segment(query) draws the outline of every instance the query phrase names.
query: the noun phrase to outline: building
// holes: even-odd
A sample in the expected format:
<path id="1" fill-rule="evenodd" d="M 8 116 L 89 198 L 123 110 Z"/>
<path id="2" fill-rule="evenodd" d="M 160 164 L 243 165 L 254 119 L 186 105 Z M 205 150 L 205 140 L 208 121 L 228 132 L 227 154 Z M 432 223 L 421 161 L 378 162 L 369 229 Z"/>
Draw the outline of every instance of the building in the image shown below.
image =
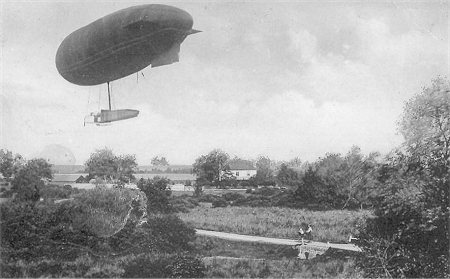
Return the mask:
<path id="1" fill-rule="evenodd" d="M 254 166 L 253 162 L 246 160 L 236 159 L 231 161 L 229 165 L 230 167 L 230 172 L 236 179 L 237 180 L 247 180 L 256 175 L 257 171 L 255 167 Z"/>

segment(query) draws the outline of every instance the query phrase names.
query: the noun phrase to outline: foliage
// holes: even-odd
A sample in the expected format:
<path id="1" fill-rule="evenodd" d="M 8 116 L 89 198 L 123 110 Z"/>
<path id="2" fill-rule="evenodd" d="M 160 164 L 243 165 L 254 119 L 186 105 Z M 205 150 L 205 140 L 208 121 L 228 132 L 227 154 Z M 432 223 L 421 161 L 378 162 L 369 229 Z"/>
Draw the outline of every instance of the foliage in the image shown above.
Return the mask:
<path id="1" fill-rule="evenodd" d="M 154 166 L 168 166 L 169 164 L 166 158 L 164 157 L 158 158 L 160 157 L 156 156 L 151 159 L 151 164 Z"/>
<path id="2" fill-rule="evenodd" d="M 291 168 L 289 168 L 286 164 L 282 164 L 276 177 L 278 182 L 281 186 L 297 186 L 299 182 L 299 177 L 298 173 Z"/>
<path id="3" fill-rule="evenodd" d="M 225 199 L 221 198 L 221 199 L 214 200 L 212 203 L 212 207 L 214 208 L 219 207 L 227 207 L 229 204 Z"/>
<path id="4" fill-rule="evenodd" d="M 73 195 L 77 194 L 83 191 L 76 188 L 73 188 L 69 185 L 59 186 L 61 185 L 47 184 L 49 185 L 44 185 L 39 188 L 39 196 L 45 200 L 48 199 L 65 199 L 69 198 Z"/>
<path id="5" fill-rule="evenodd" d="M 223 174 L 229 172 L 229 159 L 230 159 L 228 154 L 218 149 L 210 151 L 207 155 L 203 155 L 196 159 L 195 163 L 193 165 L 193 171 L 197 176 L 197 185 L 204 185 L 208 183 L 212 184 L 216 184 L 220 181 Z"/>
<path id="6" fill-rule="evenodd" d="M 17 198 L 21 200 L 26 200 L 37 201 L 40 197 L 39 192 L 39 188 L 41 188 L 45 185 L 44 180 L 50 180 L 52 177 L 51 165 L 47 163 L 44 159 L 31 159 L 18 169 L 17 173 L 14 174 L 14 178 L 12 181 L 12 191 L 17 192 Z"/>
<path id="7" fill-rule="evenodd" d="M 136 172 L 137 166 L 136 159 L 134 155 L 123 155 L 117 156 L 113 153 L 111 149 L 105 148 L 104 149 L 100 149 L 91 154 L 89 158 L 85 163 L 86 169 L 85 171 L 89 173 L 89 179 L 95 178 L 99 177 L 106 181 L 108 180 L 114 182 L 127 182 L 134 179 L 134 173 Z"/>
<path id="8" fill-rule="evenodd" d="M 378 166 L 378 153 L 372 153 L 367 156 L 362 155 L 359 147 L 353 146 L 349 152 L 343 157 L 339 154 L 332 154 L 328 153 L 325 157 L 310 165 L 302 176 L 298 185 L 295 195 L 298 200 L 302 202 L 308 201 L 335 208 L 352 208 L 356 207 L 371 206 L 373 200 L 377 195 L 374 189 L 375 181 L 374 173 Z"/>
<path id="9" fill-rule="evenodd" d="M 158 255 L 150 254 L 142 254 L 126 265 L 124 276 L 126 278 L 198 278 L 204 276 L 205 268 L 202 262 L 198 259 L 191 255 L 187 254 L 173 255 L 175 254 L 156 254 Z"/>
<path id="10" fill-rule="evenodd" d="M 60 203 L 37 202 L 7 202 L 0 205 L 1 227 L 1 248 L 0 273 L 2 277 L 121 277 L 139 254 L 151 254 L 154 262 L 164 262 L 171 277 L 194 277 L 202 275 L 203 265 L 194 255 L 192 243 L 195 238 L 195 231 L 183 223 L 176 215 L 151 215 L 145 223 L 140 222 L 142 215 L 142 201 L 135 203 L 129 200 L 135 190 L 99 188 L 85 191 L 91 193 L 74 196 L 74 200 Z M 89 226 L 82 226 L 83 218 L 90 218 L 98 212 L 99 207 L 105 211 L 110 208 L 109 215 L 101 216 L 106 219 L 111 216 L 123 215 L 122 210 L 128 211 L 126 204 L 133 208 L 125 226 L 114 234 L 101 234 L 102 226 L 89 221 L 83 222 Z M 147 275 L 135 271 L 134 275 L 140 277 Z M 97 218 L 93 218 L 98 222 L 106 222 Z"/>
<path id="11" fill-rule="evenodd" d="M 174 208 L 170 203 L 170 197 L 172 193 L 168 186 L 171 180 L 163 177 L 156 176 L 151 179 L 139 179 L 137 186 L 147 197 L 147 209 L 149 213 L 167 213 L 174 212 Z"/>
<path id="12" fill-rule="evenodd" d="M 66 216 L 67 220 L 75 230 L 87 232 L 98 237 L 109 237 L 121 231 L 130 219 L 136 222 L 143 221 L 147 213 L 146 207 L 147 203 L 146 197 L 142 192 L 138 190 L 119 188 L 107 188 L 97 187 L 97 188 L 82 192 L 74 197 L 73 201 L 64 202 L 60 208 L 59 212 L 64 216 Z"/>
<path id="13" fill-rule="evenodd" d="M 440 161 L 444 166 L 448 167 L 450 155 L 450 82 L 443 78 L 436 78 L 428 88 L 424 88 L 422 92 L 416 95 L 406 103 L 401 121 L 399 123 L 399 129 L 405 139 L 405 144 L 407 151 L 414 160 L 424 164 L 431 159 L 434 161 Z"/>
<path id="14" fill-rule="evenodd" d="M 10 181 L 13 177 L 13 176 L 23 164 L 25 164 L 24 160 L 21 155 L 17 154 L 13 155 L 13 153 L 12 152 L 8 150 L 0 149 L 0 172 L 6 180 L 6 181 Z"/>
<path id="15" fill-rule="evenodd" d="M 250 178 L 250 182 L 249 180 L 251 186 L 256 186 L 260 185 L 265 186 L 270 186 L 268 185 L 274 186 L 276 183 L 274 175 L 274 172 L 273 167 L 274 169 L 273 163 L 269 158 L 264 156 L 260 156 L 257 160 L 256 162 L 256 166 L 257 172 L 255 176 Z"/>
<path id="16" fill-rule="evenodd" d="M 181 195 L 183 196 L 172 196 L 170 200 L 175 212 L 187 212 L 191 209 L 197 207 L 195 206 L 199 206 L 199 202 L 198 199 L 191 196 L 185 195 Z"/>
<path id="17" fill-rule="evenodd" d="M 195 238 L 195 231 L 184 223 L 180 218 L 172 214 L 160 214 L 156 215 L 148 215 L 148 221 L 136 227 L 131 221 L 126 225 L 123 230 L 109 238 L 109 245 L 114 252 L 124 254 L 132 253 L 137 254 L 148 252 L 175 253 L 188 252 L 192 252 L 193 248 L 192 243 Z"/>
<path id="18" fill-rule="evenodd" d="M 375 204 L 375 217 L 368 221 L 366 228 L 361 232 L 360 239 L 365 252 L 357 264 L 365 271 L 364 275 L 370 277 L 449 277 L 449 223 L 450 217 L 449 196 L 450 166 L 448 154 L 448 148 L 449 84 L 442 79 L 436 79 L 430 88 L 425 88 L 422 93 L 415 96 L 406 105 L 400 129 L 405 137 L 404 151 L 399 151 L 388 159 L 387 163 L 380 167 L 377 172 L 379 194 Z"/>

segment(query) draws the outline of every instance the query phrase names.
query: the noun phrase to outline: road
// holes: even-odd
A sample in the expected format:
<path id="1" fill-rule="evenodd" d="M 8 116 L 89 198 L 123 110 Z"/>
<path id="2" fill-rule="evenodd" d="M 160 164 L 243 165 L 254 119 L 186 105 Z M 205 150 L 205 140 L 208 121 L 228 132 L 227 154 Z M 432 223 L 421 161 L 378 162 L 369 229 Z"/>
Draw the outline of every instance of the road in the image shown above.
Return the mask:
<path id="1" fill-rule="evenodd" d="M 221 232 L 196 229 L 197 234 L 211 237 L 215 237 L 223 239 L 238 241 L 263 243 L 283 245 L 294 246 L 301 242 L 297 240 L 273 238 L 257 236 L 245 235 L 230 233 Z M 327 243 L 321 242 L 311 241 L 307 243 L 306 242 L 306 246 L 311 246 L 323 248 L 331 248 L 343 250 L 355 251 L 359 252 L 362 250 L 354 244 L 347 244 Z"/>

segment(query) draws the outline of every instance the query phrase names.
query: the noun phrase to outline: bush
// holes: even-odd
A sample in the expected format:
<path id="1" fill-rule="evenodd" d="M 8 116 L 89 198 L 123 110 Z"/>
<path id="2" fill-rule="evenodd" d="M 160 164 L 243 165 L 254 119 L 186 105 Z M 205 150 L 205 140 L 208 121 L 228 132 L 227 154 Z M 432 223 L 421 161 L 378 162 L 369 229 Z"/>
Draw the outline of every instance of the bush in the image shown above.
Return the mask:
<path id="1" fill-rule="evenodd" d="M 231 202 L 245 199 L 245 196 L 241 194 L 232 192 L 228 192 L 230 193 L 224 193 L 222 196 L 222 198 L 229 202 Z"/>
<path id="2" fill-rule="evenodd" d="M 73 188 L 69 185 L 60 186 L 58 185 L 48 184 L 50 185 L 41 185 L 38 190 L 39 190 L 39 194 L 41 198 L 46 199 L 65 199 L 69 198 L 74 194 L 80 193 L 82 191 L 81 190 L 74 188 Z"/>
<path id="3" fill-rule="evenodd" d="M 199 259 L 195 259 L 193 243 L 196 232 L 174 215 L 161 214 L 148 216 L 147 222 L 141 223 L 143 217 L 146 212 L 146 196 L 138 190 L 97 188 L 75 195 L 73 200 L 60 203 L 27 201 L 29 202 L 11 201 L 0 204 L 1 230 L 1 242 L 0 277 L 7 277 L 121 277 L 125 272 L 124 266 L 133 262 L 137 254 L 153 254 L 152 262 L 156 265 L 151 270 L 159 270 L 158 265 L 164 267 L 164 273 L 134 272 L 136 277 L 145 277 L 149 274 L 164 275 L 171 277 L 193 277 L 202 276 L 204 269 Z"/>
<path id="4" fill-rule="evenodd" d="M 14 174 L 14 178 L 12 181 L 12 190 L 17 193 L 17 198 L 21 200 L 28 201 L 37 201 L 40 199 L 39 188 L 42 188 L 44 185 L 44 179 L 52 179 L 51 165 L 47 163 L 45 159 L 33 159 L 28 161 L 24 166 L 20 167 L 18 171 Z"/>
<path id="5" fill-rule="evenodd" d="M 187 254 L 176 255 L 160 254 L 141 254 L 132 261 L 128 263 L 124 268 L 125 272 L 123 276 L 127 278 L 196 278 L 203 277 L 205 273 L 205 268 L 201 260 Z"/>
<path id="6" fill-rule="evenodd" d="M 146 216 L 147 212 L 146 206 L 147 206 L 146 196 L 141 191 L 122 188 L 104 188 L 98 187 L 94 189 L 85 191 L 75 196 L 73 201 L 66 202 L 62 203 L 59 213 L 67 217 L 67 220 L 75 230 L 84 231 L 102 237 L 108 237 L 113 235 L 123 229 L 129 219 L 132 219 L 139 222 Z"/>
<path id="7" fill-rule="evenodd" d="M 212 206 L 213 208 L 220 207 L 226 207 L 230 204 L 224 199 L 219 199 L 217 200 L 216 200 L 212 202 Z"/>
<path id="8" fill-rule="evenodd" d="M 212 194 L 206 194 L 197 198 L 197 199 L 199 202 L 203 202 L 212 203 L 216 201 L 224 199 L 221 196 Z"/>
<path id="9" fill-rule="evenodd" d="M 170 213 L 174 212 L 174 209 L 170 203 L 169 198 L 172 193 L 168 186 L 171 180 L 157 176 L 152 179 L 143 180 L 145 179 L 140 179 L 137 185 L 140 190 L 144 192 L 147 197 L 147 210 L 151 213 Z"/>
<path id="10" fill-rule="evenodd" d="M 184 195 L 176 197 L 172 197 L 170 201 L 175 212 L 188 212 L 190 208 L 191 209 L 199 205 L 199 203 L 197 199 L 190 196 Z"/>

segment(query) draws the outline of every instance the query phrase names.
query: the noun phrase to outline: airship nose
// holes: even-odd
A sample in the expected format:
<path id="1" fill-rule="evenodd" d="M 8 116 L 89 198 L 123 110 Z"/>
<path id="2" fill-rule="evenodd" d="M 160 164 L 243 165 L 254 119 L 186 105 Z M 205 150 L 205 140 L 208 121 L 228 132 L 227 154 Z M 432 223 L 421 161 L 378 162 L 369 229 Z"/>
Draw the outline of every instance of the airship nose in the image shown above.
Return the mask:
<path id="1" fill-rule="evenodd" d="M 192 29 L 187 32 L 189 36 L 190 35 L 195 34 L 203 31 Z"/>

